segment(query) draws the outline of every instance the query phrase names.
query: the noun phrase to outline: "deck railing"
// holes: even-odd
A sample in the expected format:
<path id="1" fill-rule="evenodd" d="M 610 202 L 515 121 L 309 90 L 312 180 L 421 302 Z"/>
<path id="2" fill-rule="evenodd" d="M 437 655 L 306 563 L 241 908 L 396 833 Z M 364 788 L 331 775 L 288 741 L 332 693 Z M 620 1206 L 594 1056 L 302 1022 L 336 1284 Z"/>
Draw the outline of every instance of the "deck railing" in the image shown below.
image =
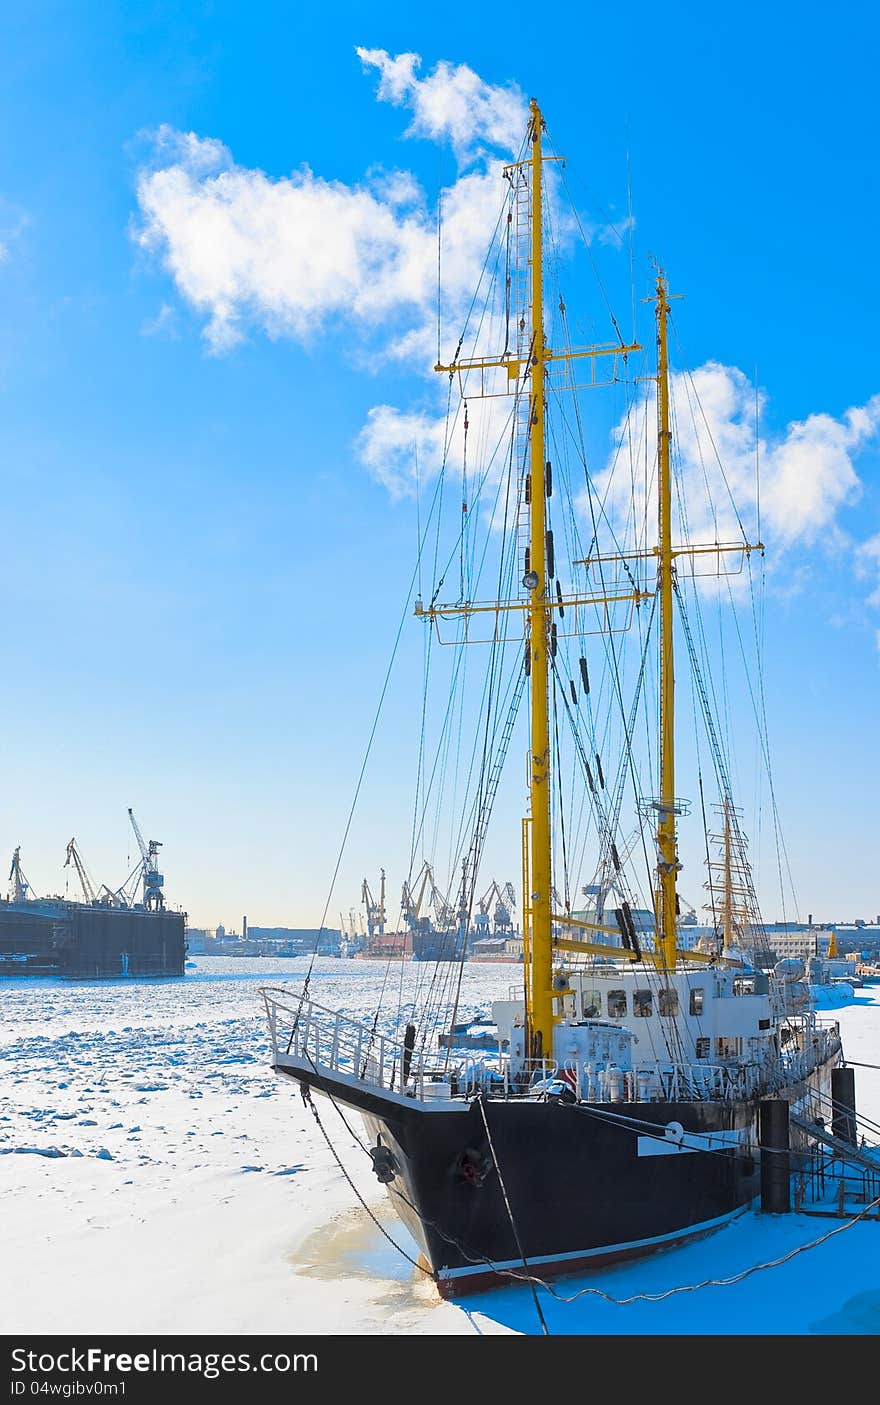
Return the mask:
<path id="1" fill-rule="evenodd" d="M 528 1094 L 535 1083 L 547 1083 L 555 1074 L 557 1065 L 551 1060 L 527 1061 L 513 1079 L 506 1058 L 497 1070 L 474 1057 L 452 1063 L 435 1050 L 407 1050 L 401 1041 L 379 1033 L 365 1024 L 306 999 L 298 1000 L 287 991 L 264 988 L 262 992 L 268 1019 L 275 1063 L 285 1056 L 294 1057 L 317 1071 L 332 1071 L 379 1089 L 400 1092 L 424 1101 L 474 1095 L 478 1090 L 509 1098 Z"/>
<path id="2" fill-rule="evenodd" d="M 316 1072 L 331 1071 L 377 1089 L 397 1092 L 424 1101 L 469 1097 L 479 1092 L 504 1099 L 570 1090 L 580 1102 L 677 1102 L 698 1099 L 731 1101 L 768 1093 L 807 1076 L 841 1047 L 837 1023 L 810 1028 L 794 1047 L 763 1063 L 728 1064 L 643 1062 L 632 1069 L 602 1068 L 594 1071 L 583 1065 L 562 1069 L 552 1060 L 522 1061 L 513 1074 L 507 1056 L 490 1061 L 473 1057 L 453 1063 L 435 1050 L 407 1050 L 400 1040 L 377 1032 L 369 1025 L 284 990 L 263 988 L 275 1064 L 286 1055 L 299 1060 Z"/>

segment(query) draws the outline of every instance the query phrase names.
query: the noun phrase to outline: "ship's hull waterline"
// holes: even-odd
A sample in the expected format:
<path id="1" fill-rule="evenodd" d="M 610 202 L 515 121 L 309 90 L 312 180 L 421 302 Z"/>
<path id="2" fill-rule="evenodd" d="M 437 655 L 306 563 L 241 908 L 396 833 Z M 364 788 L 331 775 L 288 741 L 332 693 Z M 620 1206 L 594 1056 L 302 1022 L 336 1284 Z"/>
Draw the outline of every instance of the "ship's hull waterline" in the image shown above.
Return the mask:
<path id="1" fill-rule="evenodd" d="M 754 1202 L 760 1191 L 757 1100 L 686 1102 L 569 1103 L 522 1098 L 423 1102 L 305 1067 L 298 1059 L 280 1058 L 275 1070 L 361 1113 L 372 1146 L 386 1147 L 394 1177 L 387 1185 L 390 1202 L 418 1245 L 443 1297 L 449 1298 L 513 1283 L 527 1274 L 540 1279 L 574 1273 L 665 1249 L 716 1230 Z M 797 1105 L 819 1095 L 829 1096 L 833 1057 L 807 1078 L 775 1094 Z M 669 1139 L 668 1128 L 685 1133 L 681 1146 Z"/>

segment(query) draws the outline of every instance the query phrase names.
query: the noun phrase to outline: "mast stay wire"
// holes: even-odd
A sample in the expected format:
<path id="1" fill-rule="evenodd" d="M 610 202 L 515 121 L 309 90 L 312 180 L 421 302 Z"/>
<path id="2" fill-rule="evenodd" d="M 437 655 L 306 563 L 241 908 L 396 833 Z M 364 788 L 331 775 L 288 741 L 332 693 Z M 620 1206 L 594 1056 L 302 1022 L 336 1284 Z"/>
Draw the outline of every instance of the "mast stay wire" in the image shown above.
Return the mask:
<path id="1" fill-rule="evenodd" d="M 464 925 L 463 944 L 453 1005 L 453 1021 L 458 1010 L 467 937 L 471 923 L 476 884 L 485 840 L 504 761 L 526 679 L 521 656 L 518 664 L 512 671 L 506 694 L 515 688 L 514 697 L 507 703 L 507 717 L 499 751 L 495 751 L 501 706 L 501 686 L 497 688 L 491 739 L 489 734 L 490 718 L 492 709 L 491 694 L 487 700 L 483 755 L 474 802 L 474 822 L 462 879 L 461 911 Z M 506 573 L 509 581 L 516 563 L 517 544 L 515 534 L 509 530 L 511 472 L 508 476 L 497 589 L 500 599 Z M 490 656 L 490 669 L 494 675 L 496 657 L 499 673 L 503 667 L 503 651 L 510 627 L 509 618 L 505 613 L 500 640 L 497 618 Z M 509 562 L 505 566 L 505 549 L 510 540 Z M 455 859 L 463 848 L 464 828 Z M 486 775 L 493 752 L 492 771 Z M 511 448 L 511 470 L 513 462 L 513 448 Z M 465 888 L 469 876 L 469 891 Z"/>
<path id="2" fill-rule="evenodd" d="M 625 340 L 613 311 L 608 295 L 594 259 L 590 242 L 587 238 L 581 219 L 565 177 L 565 164 L 564 159 L 560 157 L 548 132 L 547 135 L 547 144 L 554 156 L 558 159 L 560 167 L 559 177 L 566 194 L 587 254 L 609 318 L 621 346 L 625 344 Z"/>
<path id="3" fill-rule="evenodd" d="M 495 500 L 489 525 L 497 512 L 500 497 L 502 484 L 506 481 L 509 489 L 504 496 L 504 521 L 502 533 L 502 544 L 500 554 L 499 570 L 503 576 L 505 569 L 505 553 L 509 537 L 508 520 L 510 509 L 510 479 L 512 475 L 508 473 L 500 476 L 495 495 Z M 508 625 L 505 621 L 500 641 L 496 632 L 496 639 L 493 643 L 493 649 L 484 687 L 484 699 L 480 709 L 487 706 L 486 721 L 488 727 L 492 709 L 492 699 L 491 690 L 495 685 L 491 683 L 497 671 L 495 655 L 497 644 L 506 642 Z M 442 1001 L 444 993 L 443 987 L 449 984 L 449 979 L 438 981 L 439 972 L 435 970 L 426 999 L 432 1004 L 434 999 Z M 480 808 L 479 795 L 484 782 L 485 764 L 481 769 L 478 790 L 471 808 L 479 821 Z M 491 741 L 484 742 L 484 748 L 487 743 L 490 748 L 494 746 L 497 729 L 498 710 L 501 704 L 502 690 L 494 690 L 497 699 L 495 713 L 496 719 L 495 726 L 492 731 Z M 469 770 L 465 794 L 470 794 L 470 778 L 476 753 L 476 739 Z M 514 549 L 506 553 L 509 558 L 508 574 L 513 573 L 515 542 Z M 455 865 L 461 848 L 464 829 L 459 829 L 460 837 L 456 852 Z M 480 570 L 481 574 L 485 561 L 489 538 L 487 533 L 487 544 L 483 552 Z M 471 910 L 473 899 L 473 892 L 467 906 Z M 472 889 L 477 877 L 473 873 L 471 885 Z M 451 875 L 454 875 L 454 867 L 451 861 L 450 868 Z M 488 476 L 488 472 L 483 474 L 482 483 Z M 465 814 L 469 807 L 465 804 Z M 509 684 L 506 691 L 509 696 Z M 489 689 L 488 698 L 485 690 Z M 458 648 L 457 653 L 464 652 Z M 479 494 L 475 500 L 479 500 Z"/>
<path id="4" fill-rule="evenodd" d="M 604 742 L 608 740 L 610 728 L 613 716 L 613 709 L 609 709 L 606 718 L 605 726 L 606 730 L 602 748 L 600 748 L 599 739 L 595 731 L 595 724 L 592 691 L 586 698 L 587 726 L 594 754 L 598 754 L 600 749 L 604 749 Z M 611 818 L 605 815 L 602 828 L 606 831 L 606 838 L 604 842 L 606 847 L 610 844 L 619 823 L 621 794 L 620 799 L 611 811 Z M 570 486 L 567 480 L 563 480 L 568 495 L 570 512 L 570 520 L 565 518 L 566 536 L 568 536 L 570 527 L 576 542 L 579 535 L 570 493 Z M 625 712 L 623 715 L 624 743 L 620 766 L 623 775 L 627 764 L 626 755 L 626 747 L 631 741 L 631 731 L 627 724 Z M 604 652 L 610 675 L 611 663 L 606 642 Z M 550 437 L 553 443 L 559 444 L 550 420 L 551 432 Z M 566 665 L 568 672 L 572 673 L 571 660 L 566 656 Z M 562 450 L 567 450 L 567 440 L 562 440 L 561 444 Z M 583 636 L 578 636 L 582 653 L 583 651 Z M 569 641 L 564 636 L 566 655 Z M 562 455 L 567 465 L 567 452 Z M 575 550 L 570 548 L 572 557 Z M 588 766 L 587 775 L 588 779 L 590 774 Z"/>
<path id="5" fill-rule="evenodd" d="M 733 793 L 730 780 L 732 756 L 730 709 L 721 612 L 721 590 L 717 594 L 719 634 L 719 646 L 721 657 L 722 695 L 724 702 L 725 733 L 727 738 L 727 759 L 723 767 L 727 787 L 721 786 L 729 807 L 733 808 Z M 682 492 L 683 468 L 680 452 L 680 439 L 676 437 L 676 489 L 680 520 L 685 540 L 691 544 L 692 539 L 686 505 Z M 714 698 L 714 683 L 712 671 L 709 667 L 709 653 L 703 627 L 701 601 L 696 574 L 692 572 L 690 584 L 693 595 L 693 601 L 706 669 Z M 687 375 L 684 380 L 686 394 L 703 474 L 706 492 L 715 525 L 715 540 L 718 541 L 717 518 L 703 458 L 699 431 L 694 413 L 690 395 L 687 389 L 688 379 Z M 745 840 L 739 825 L 738 818 L 733 814 L 733 828 L 737 851 L 745 866 L 745 871 L 749 872 L 746 855 Z M 764 930 L 753 881 L 749 881 L 749 905 L 759 928 Z M 706 847 L 706 858 L 709 865 L 708 838 L 708 827 L 705 812 L 705 802 L 700 769 L 699 778 L 702 816 Z M 680 581 L 676 582 L 676 596 L 683 618 L 686 613 L 685 595 Z M 692 694 L 695 681 L 702 695 L 705 688 L 701 675 L 694 662 L 694 676 L 692 680 Z M 733 593 L 728 579 L 727 587 L 735 624 L 739 633 L 737 613 Z M 711 749 L 721 742 L 713 728 L 707 727 Z M 717 915 L 714 905 L 714 888 L 711 892 L 714 922 L 717 930 Z M 748 665 L 741 645 L 741 652 L 748 682 Z M 690 376 L 695 398 L 699 404 L 699 394 Z M 673 420 L 677 425 L 675 402 L 673 397 Z M 709 709 L 709 700 L 707 695 L 704 699 L 704 708 Z M 716 712 L 721 713 L 716 697 L 715 702 Z M 708 870 L 711 885 L 711 866 Z M 738 516 L 741 529 L 742 523 Z"/>
<path id="6" fill-rule="evenodd" d="M 598 526 L 595 510 L 591 476 L 587 467 L 583 430 L 578 400 L 574 395 L 575 412 L 581 461 L 584 467 L 587 496 L 593 533 L 590 551 L 593 543 L 598 543 Z M 622 721 L 625 729 L 626 719 L 619 668 L 613 634 L 609 633 L 607 637 L 606 653 L 611 659 L 615 689 L 615 695 L 618 701 Z M 648 855 L 644 832 L 644 824 L 640 817 L 640 826 L 642 841 L 642 848 L 647 872 L 648 890 L 651 891 L 653 870 Z M 637 808 L 640 794 L 636 776 L 631 747 L 627 746 L 626 750 Z M 598 562 L 600 582 L 603 592 L 606 588 L 604 565 L 600 558 Z M 623 566 L 635 589 L 635 585 L 627 566 Z"/>
<path id="7" fill-rule="evenodd" d="M 442 506 L 443 484 L 445 477 L 445 471 L 448 459 L 448 454 L 451 443 L 452 434 L 463 404 L 465 417 L 467 416 L 466 401 L 460 400 L 453 417 L 451 429 L 449 424 L 451 405 L 451 398 L 452 376 L 450 375 L 447 394 L 446 431 L 444 441 L 444 447 L 440 473 L 438 477 L 438 485 L 435 491 L 435 499 L 439 490 L 439 500 L 438 504 L 436 533 L 435 538 L 434 561 L 434 578 L 436 582 L 437 577 L 436 573 L 440 531 L 442 516 Z M 426 701 L 428 682 L 428 673 L 430 666 L 430 652 L 429 652 L 426 666 L 425 683 L 423 693 L 423 706 L 422 721 L 424 727 Z M 467 323 L 474 308 L 479 290 L 479 286 L 472 300 L 471 305 L 462 335 L 459 342 L 459 351 L 463 342 L 466 331 Z M 480 282 L 482 282 L 482 278 L 489 263 L 490 258 L 495 235 L 490 242 L 484 262 Z M 479 337 L 482 326 L 486 313 L 486 307 L 484 305 L 475 334 L 476 337 Z M 306 980 L 306 989 L 308 989 L 308 984 L 311 974 L 312 967 L 314 963 L 314 957 L 317 953 L 318 938 L 316 940 L 315 949 L 313 953 L 313 959 L 308 972 Z M 496 222 L 495 233 L 496 234 L 507 203 L 506 197 Z M 417 770 L 415 807 L 417 810 L 418 804 L 418 790 L 420 778 L 420 774 Z M 494 460 L 494 454 L 493 459 L 488 463 L 486 472 L 483 476 L 484 481 L 491 469 L 491 465 Z M 465 531 L 465 522 L 460 523 L 460 536 L 463 540 Z M 418 557 L 418 574 L 420 580 L 421 574 L 421 550 Z M 436 600 L 440 585 L 438 585 L 434 593 L 434 600 Z M 414 856 L 411 856 L 411 859 L 410 870 L 414 861 Z M 332 887 L 330 897 L 327 907 L 329 911 L 329 901 L 332 900 Z M 498 255 L 496 255 L 496 266 L 498 261 Z M 398 633 L 398 641 L 399 643 L 400 630 Z M 376 1018 L 378 1015 L 378 1008 L 376 1012 Z M 388 971 L 386 971 L 386 978 L 387 980 Z M 378 715 L 375 722 L 378 723 Z M 349 830 L 346 830 L 346 838 Z M 333 882 L 335 885 L 335 873 Z M 410 590 L 410 597 L 413 591 Z M 445 571 L 441 583 L 445 576 Z M 414 823 L 415 821 L 415 811 L 414 813 Z M 411 871 L 410 876 L 409 881 L 411 881 Z M 324 915 L 326 919 L 326 910 Z"/>
<path id="8" fill-rule="evenodd" d="M 754 580 L 751 562 L 751 553 L 747 553 L 747 564 L 755 644 L 756 662 L 761 709 L 760 714 L 754 694 L 732 589 L 728 580 L 727 588 L 745 674 L 758 732 L 760 749 L 763 754 L 770 793 L 777 853 L 777 865 L 784 919 L 785 915 L 785 884 L 782 873 L 783 857 L 788 877 L 789 889 L 794 899 L 797 916 L 797 904 L 788 856 L 778 812 L 769 749 L 769 733 L 766 711 L 766 698 L 764 690 L 763 651 L 757 625 L 757 614 L 754 596 Z M 745 543 L 748 538 L 728 480 L 708 418 L 691 372 L 685 369 L 685 384 L 689 407 L 692 399 L 687 388 L 689 382 L 707 433 L 726 489 Z M 702 445 L 691 406 L 691 411 L 697 445 Z M 674 321 L 671 317 L 677 347 L 682 351 L 681 343 Z M 727 726 L 729 734 L 729 712 Z M 699 450 L 702 463 L 701 446 Z"/>
<path id="9" fill-rule="evenodd" d="M 435 603 L 447 571 L 454 557 L 455 547 L 454 545 L 440 579 L 434 590 L 432 603 Z M 492 468 L 494 461 L 495 455 L 494 453 L 479 482 L 476 492 L 478 497 L 481 496 L 482 488 L 486 481 Z M 409 879 L 411 882 L 412 874 L 412 867 L 415 861 L 415 847 L 424 824 L 424 809 L 423 811 L 423 819 L 415 836 L 411 854 Z M 423 694 L 423 702 L 422 706 L 423 714 L 423 725 L 426 717 L 427 697 L 427 683 L 426 688 Z M 456 648 L 455 652 L 457 659 L 460 660 L 464 650 Z M 440 752 L 435 760 L 432 776 L 435 774 Z M 447 709 L 447 720 L 449 715 L 449 709 L 452 705 L 452 698 Z M 430 781 L 428 788 L 428 794 L 432 787 L 433 781 Z M 427 803 L 427 794 L 423 798 L 423 803 Z M 432 630 L 429 633 L 432 639 L 434 631 Z M 418 803 L 418 792 L 416 798 L 416 806 Z M 435 565 L 435 580 L 437 579 Z M 499 492 L 500 490 L 500 480 L 499 478 Z"/>
<path id="10" fill-rule="evenodd" d="M 728 767 L 732 760 L 730 742 L 730 715 L 727 694 L 726 668 L 723 651 L 723 635 L 720 645 L 721 696 L 725 707 L 720 706 L 716 692 L 713 671 L 709 665 L 709 651 L 703 626 L 703 612 L 695 573 L 690 573 L 690 580 L 693 590 L 694 605 L 698 622 L 698 630 L 703 648 L 703 656 L 719 727 L 723 718 L 727 749 Z M 677 503 L 682 533 L 688 546 L 693 545 L 688 509 L 683 490 L 684 471 L 680 448 L 680 442 L 675 396 L 670 394 L 671 415 L 675 433 L 673 441 L 675 448 L 673 463 Z M 717 519 L 707 476 L 703 467 L 705 488 L 715 524 L 715 540 L 718 544 Z M 699 445 L 699 436 L 695 419 L 692 415 L 695 436 Z M 700 448 L 699 452 L 702 464 L 702 452 Z"/>
<path id="11" fill-rule="evenodd" d="M 763 669 L 762 652 L 758 636 L 754 595 L 754 581 L 751 563 L 751 553 L 746 553 L 750 596 L 756 649 L 756 662 L 762 699 L 763 717 L 759 715 L 740 627 L 736 603 L 729 578 L 727 582 L 727 591 L 757 729 L 760 750 L 764 757 L 772 805 L 777 853 L 777 866 L 784 917 L 785 913 L 785 885 L 782 872 L 782 859 L 784 854 L 792 895 L 794 890 L 777 808 L 775 802 L 775 790 L 769 753 L 768 734 L 765 701 L 763 691 Z M 744 541 L 748 540 L 742 520 L 732 494 L 724 467 L 692 374 L 687 370 L 684 382 L 707 491 L 714 515 L 714 509 L 702 455 L 701 439 L 696 423 L 688 383 L 691 387 L 714 452 L 723 481 L 733 506 Z M 722 596 L 719 590 L 717 599 L 723 694 L 725 706 L 725 728 L 728 740 L 728 751 L 732 749 L 729 699 L 724 651 L 721 611 Z M 698 625 L 706 656 L 708 673 L 708 657 L 703 632 L 698 588 L 695 576 L 692 582 Z M 752 880 L 751 887 L 759 927 L 763 933 L 763 926 L 757 906 L 757 898 Z M 745 858 L 744 840 L 736 823 L 737 841 Z M 680 341 L 676 333 L 676 341 L 680 348 Z M 683 506 L 680 502 L 680 509 L 683 515 Z M 763 939 L 766 947 L 766 934 Z"/>
<path id="12" fill-rule="evenodd" d="M 424 544 L 424 539 L 420 544 L 416 563 L 411 574 L 409 585 L 379 697 L 354 793 L 341 840 L 315 943 L 300 996 L 299 1011 L 307 997 L 318 949 L 318 943 L 327 918 L 341 864 L 367 767 L 403 631 L 404 624 L 407 618 L 419 569 L 419 564 Z M 425 528 L 426 534 L 438 500 L 439 478 Z"/>
<path id="13" fill-rule="evenodd" d="M 594 507 L 593 482 L 588 469 L 579 403 L 571 378 L 572 374 L 570 364 L 566 363 L 575 409 L 577 435 L 573 429 L 564 409 L 560 407 L 560 418 L 574 446 L 585 475 L 585 484 L 593 525 L 593 533 L 589 547 L 585 551 L 581 541 L 573 504 L 569 495 L 571 506 L 571 524 L 577 548 L 586 557 L 598 543 L 598 528 Z M 636 589 L 636 583 L 617 538 L 617 533 L 606 506 L 615 470 L 624 441 L 622 435 L 617 442 L 612 460 L 607 472 L 607 479 L 602 500 L 599 504 L 599 518 L 605 522 L 615 549 L 620 555 L 620 564 L 632 588 Z M 560 314 L 564 345 L 571 351 L 572 344 L 564 300 L 560 297 Z M 625 418 L 628 423 L 636 393 L 634 387 L 629 397 Z M 568 441 L 564 438 L 558 440 L 554 434 L 554 440 L 567 450 Z M 599 568 L 604 589 L 604 572 Z M 606 656 L 610 649 L 606 642 L 605 646 Z M 612 663 L 616 669 L 616 657 Z"/>
<path id="14" fill-rule="evenodd" d="M 722 592 L 720 588 L 716 592 L 716 603 L 718 615 L 718 648 L 720 661 L 721 695 L 723 703 L 724 733 L 729 767 L 732 774 L 738 770 L 733 742 L 727 668 L 724 649 L 724 635 L 721 609 L 722 605 Z M 686 541 L 689 545 L 693 544 L 684 490 L 684 467 L 677 428 L 677 404 L 674 392 L 670 395 L 673 419 L 676 429 L 676 492 L 680 517 Z M 703 476 L 706 495 L 713 521 L 716 545 L 719 544 L 718 516 L 704 461 L 701 442 L 688 386 L 689 381 L 700 404 L 692 376 L 688 374 L 683 377 L 686 396 Z M 702 613 L 699 591 L 696 582 L 697 578 L 695 570 L 692 574 L 695 602 L 698 613 Z M 745 537 L 744 530 L 740 521 L 740 527 Z M 732 596 L 728 579 L 728 590 Z"/>

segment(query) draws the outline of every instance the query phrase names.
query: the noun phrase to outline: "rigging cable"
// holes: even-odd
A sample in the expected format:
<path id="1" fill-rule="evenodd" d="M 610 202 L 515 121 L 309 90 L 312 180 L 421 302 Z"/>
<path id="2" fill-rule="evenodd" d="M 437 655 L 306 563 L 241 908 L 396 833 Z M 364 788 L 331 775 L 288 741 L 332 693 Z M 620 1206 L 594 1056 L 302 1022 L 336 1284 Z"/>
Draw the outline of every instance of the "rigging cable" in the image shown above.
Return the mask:
<path id="1" fill-rule="evenodd" d="M 479 1106 L 489 1146 L 511 1227 L 518 1250 L 527 1274 L 529 1273 L 529 1265 L 522 1244 L 498 1160 L 486 1113 L 484 1096 L 480 1094 L 476 1100 Z M 530 1282 L 535 1308 L 541 1324 L 543 1336 L 550 1335 L 546 1320 L 537 1293 L 535 1282 Z"/>
<path id="2" fill-rule="evenodd" d="M 421 543 L 398 626 L 358 778 L 342 837 L 315 943 L 311 956 L 300 998 L 300 1009 L 307 996 L 317 954 L 320 933 L 324 928 L 351 826 L 367 767 L 400 642 L 418 574 L 421 555 L 424 543 Z M 437 502 L 438 493 L 436 488 L 426 527 L 426 531 Z"/>
<path id="3" fill-rule="evenodd" d="M 374 1225 L 397 1252 L 401 1254 L 409 1263 L 436 1282 L 436 1274 L 422 1263 L 412 1258 L 401 1245 L 397 1243 L 381 1223 L 360 1192 L 341 1160 L 333 1144 L 322 1123 L 311 1096 L 311 1090 L 307 1084 L 301 1084 L 301 1093 L 303 1101 L 312 1113 L 327 1146 L 350 1188 Z"/>

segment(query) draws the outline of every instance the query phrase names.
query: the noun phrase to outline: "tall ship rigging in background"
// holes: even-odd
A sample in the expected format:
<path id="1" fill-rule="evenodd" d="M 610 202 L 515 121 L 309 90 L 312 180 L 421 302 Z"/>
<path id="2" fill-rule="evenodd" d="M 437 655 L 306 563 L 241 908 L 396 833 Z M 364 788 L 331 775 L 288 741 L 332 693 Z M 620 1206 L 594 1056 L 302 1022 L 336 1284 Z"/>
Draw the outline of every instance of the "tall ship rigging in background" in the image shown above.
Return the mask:
<path id="1" fill-rule="evenodd" d="M 557 156 L 545 150 L 545 120 L 533 100 L 520 157 L 505 169 L 505 198 L 481 284 L 451 360 L 436 365 L 450 389 L 445 443 L 461 451 L 462 509 L 446 537 L 433 519 L 425 526 L 443 543 L 431 592 L 417 595 L 414 615 L 430 631 L 420 694 L 440 703 L 434 755 L 425 741 L 418 762 L 413 848 L 435 832 L 434 860 L 407 889 L 414 942 L 440 853 L 447 853 L 445 927 L 456 957 L 437 965 L 407 1010 L 391 1005 L 360 1024 L 313 999 L 310 970 L 301 992 L 265 990 L 276 1072 L 363 1115 L 372 1166 L 443 1294 L 458 1295 L 494 1283 L 548 1277 L 671 1246 L 719 1227 L 756 1200 L 768 1159 L 783 1140 L 806 1157 L 847 1087 L 838 1025 L 788 1003 L 783 979 L 748 959 L 744 944 L 761 947 L 762 925 L 734 780 L 739 738 L 721 716 L 734 684 L 713 633 L 754 602 L 753 555 L 764 555 L 729 505 L 722 461 L 690 474 L 674 432 L 689 411 L 699 428 L 694 378 L 669 372 L 671 295 L 662 269 L 652 274 L 656 356 L 623 337 L 581 347 L 571 340 L 557 241 L 562 193 Z M 447 1037 L 461 1002 L 461 968 L 481 889 L 481 862 L 510 744 L 520 736 L 527 759 L 528 809 L 514 842 L 521 857 L 524 990 L 492 1007 L 499 1035 L 496 1051 L 462 1057 Z M 691 806 L 679 793 L 682 773 L 698 794 L 704 853 L 712 921 L 709 940 L 685 949 L 679 842 Z M 590 469 L 584 401 L 600 387 L 617 388 L 623 402 L 612 458 L 601 471 Z M 455 559 L 460 563 L 459 598 L 442 603 L 442 582 Z M 450 829 L 441 836 L 439 791 L 446 785 Z M 694 744 L 686 770 L 679 750 L 688 722 Z M 723 503 L 706 507 L 713 486 Z M 675 687 L 681 662 L 690 678 Z"/>
<path id="2" fill-rule="evenodd" d="M 134 976 L 182 976 L 186 965 L 185 913 L 167 910 L 164 892 L 164 877 L 159 868 L 160 841 L 144 839 L 131 808 L 127 812 L 139 849 L 139 859 L 119 889 L 93 882 L 73 837 L 67 844 L 64 867 L 74 872 L 83 895 L 82 903 L 56 895 L 37 898 L 23 872 L 19 846 L 15 848 L 10 869 L 8 897 L 0 902 L 0 976 L 58 976 L 94 979 Z"/>

